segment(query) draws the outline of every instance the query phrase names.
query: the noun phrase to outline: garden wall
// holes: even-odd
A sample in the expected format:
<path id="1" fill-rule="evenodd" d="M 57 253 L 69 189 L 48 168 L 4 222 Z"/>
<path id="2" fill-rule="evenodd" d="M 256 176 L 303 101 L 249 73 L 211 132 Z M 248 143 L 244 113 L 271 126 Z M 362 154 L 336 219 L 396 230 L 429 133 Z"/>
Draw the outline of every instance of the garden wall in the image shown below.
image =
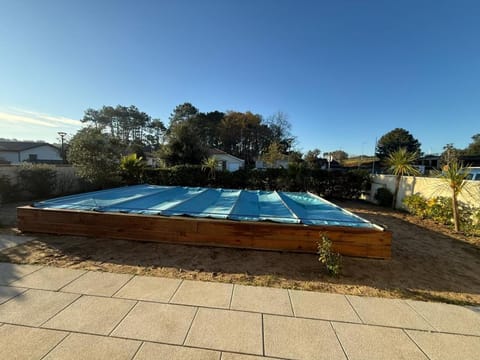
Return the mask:
<path id="1" fill-rule="evenodd" d="M 407 176 L 402 178 L 396 205 L 396 207 L 406 209 L 402 202 L 405 197 L 417 193 L 428 199 L 429 198 L 441 196 L 451 197 L 451 193 L 449 188 L 445 187 L 445 183 L 440 179 L 436 178 Z M 460 195 L 459 200 L 473 207 L 478 207 L 480 203 L 480 181 L 467 181 L 466 190 Z M 378 188 L 385 187 L 389 189 L 393 194 L 395 187 L 395 175 L 374 175 L 372 178 L 372 185 L 369 200 L 375 203 L 374 196 Z"/>
<path id="2" fill-rule="evenodd" d="M 82 183 L 77 175 L 76 175 L 73 167 L 69 165 L 50 165 L 53 166 L 56 172 L 56 176 L 55 187 L 53 191 L 53 195 L 58 195 L 63 194 L 74 193 L 82 190 Z M 11 185 L 16 185 L 20 183 L 18 172 L 20 165 L 0 165 L 0 178 L 3 176 L 7 176 L 10 180 Z"/>

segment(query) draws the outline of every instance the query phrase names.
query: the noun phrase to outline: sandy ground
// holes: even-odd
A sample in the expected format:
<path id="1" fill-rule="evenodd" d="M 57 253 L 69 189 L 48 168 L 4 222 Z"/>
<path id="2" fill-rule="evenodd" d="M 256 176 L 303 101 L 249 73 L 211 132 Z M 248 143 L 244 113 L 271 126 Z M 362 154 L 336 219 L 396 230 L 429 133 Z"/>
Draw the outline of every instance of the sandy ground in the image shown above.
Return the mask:
<path id="1" fill-rule="evenodd" d="M 346 294 L 417 299 L 461 304 L 480 305 L 480 237 L 473 238 L 455 234 L 446 227 L 399 212 L 395 212 L 362 202 L 339 202 L 338 204 L 378 224 L 383 225 L 393 232 L 392 260 L 376 260 L 344 257 L 342 274 L 337 279 L 327 276 L 319 263 L 316 255 L 208 247 L 203 247 L 65 236 L 35 235 L 32 241 L 0 252 L 0 261 L 34 264 L 43 264 L 64 267 L 180 278 L 299 289 L 305 289 Z M 0 215 L 14 211 L 13 206 L 0 210 Z M 4 228 L 2 233 L 11 233 L 10 229 Z"/>

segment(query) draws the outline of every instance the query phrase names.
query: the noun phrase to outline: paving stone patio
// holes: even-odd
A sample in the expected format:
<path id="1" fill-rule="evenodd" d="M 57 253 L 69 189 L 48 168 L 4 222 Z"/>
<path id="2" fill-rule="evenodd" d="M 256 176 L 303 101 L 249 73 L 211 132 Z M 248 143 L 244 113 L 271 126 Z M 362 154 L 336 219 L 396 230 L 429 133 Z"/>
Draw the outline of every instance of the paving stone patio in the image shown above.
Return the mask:
<path id="1" fill-rule="evenodd" d="M 464 307 L 445 304 L 393 299 L 370 298 L 301 291 L 117 274 L 37 266 L 0 263 L 0 359 L 153 359 L 249 360 L 270 359 L 426 359 L 434 360 L 455 359 L 478 359 L 480 352 L 480 312 L 478 307 Z"/>

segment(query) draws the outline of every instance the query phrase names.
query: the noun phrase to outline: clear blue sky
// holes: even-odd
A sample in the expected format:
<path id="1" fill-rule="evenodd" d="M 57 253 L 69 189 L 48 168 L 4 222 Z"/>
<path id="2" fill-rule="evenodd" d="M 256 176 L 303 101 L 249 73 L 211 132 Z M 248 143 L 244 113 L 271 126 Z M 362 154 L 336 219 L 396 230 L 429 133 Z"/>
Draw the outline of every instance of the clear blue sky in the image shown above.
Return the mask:
<path id="1" fill-rule="evenodd" d="M 19 1 L 2 1 L 0 16 L 0 137 L 55 141 L 57 130 L 74 134 L 85 109 L 105 105 L 134 105 L 167 123 L 169 114 L 176 105 L 189 101 L 202 111 L 225 110 L 250 111 L 268 116 L 278 111 L 287 113 L 300 149 L 343 150 L 354 154 L 373 153 L 375 139 L 396 127 L 406 128 L 420 141 L 424 152 L 440 152 L 444 144 L 452 142 L 459 148 L 468 145 L 471 136 L 480 132 L 480 4 L 479 0 L 347 1 L 257 0 L 179 1 Z"/>

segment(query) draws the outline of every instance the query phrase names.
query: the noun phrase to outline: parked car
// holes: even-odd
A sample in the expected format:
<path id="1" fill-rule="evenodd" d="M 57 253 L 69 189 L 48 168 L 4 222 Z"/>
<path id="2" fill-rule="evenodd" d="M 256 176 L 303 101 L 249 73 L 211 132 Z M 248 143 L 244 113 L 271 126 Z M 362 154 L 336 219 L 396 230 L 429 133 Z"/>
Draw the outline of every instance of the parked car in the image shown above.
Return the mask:
<path id="1" fill-rule="evenodd" d="M 468 180 L 473 180 L 480 181 L 480 167 L 470 167 L 466 168 L 466 170 L 468 173 L 468 174 L 466 178 Z"/>

